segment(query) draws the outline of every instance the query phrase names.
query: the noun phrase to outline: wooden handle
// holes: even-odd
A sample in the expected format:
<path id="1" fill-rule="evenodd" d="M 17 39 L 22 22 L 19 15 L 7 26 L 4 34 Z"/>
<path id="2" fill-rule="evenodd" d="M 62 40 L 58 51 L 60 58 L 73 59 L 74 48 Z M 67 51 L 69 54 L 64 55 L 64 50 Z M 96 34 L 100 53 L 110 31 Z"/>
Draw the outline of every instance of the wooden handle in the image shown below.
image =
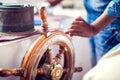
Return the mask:
<path id="1" fill-rule="evenodd" d="M 45 30 L 49 29 L 48 28 L 47 17 L 47 11 L 45 7 L 41 7 L 39 14 L 39 15 L 41 18 L 42 22 L 42 26 L 44 29 Z"/>
<path id="2" fill-rule="evenodd" d="M 0 77 L 4 77 L 13 76 L 23 76 L 24 74 L 25 69 L 21 68 L 10 69 L 8 68 L 1 68 L 0 71 Z"/>
<path id="3" fill-rule="evenodd" d="M 83 70 L 82 67 L 75 67 L 74 72 L 81 72 Z"/>

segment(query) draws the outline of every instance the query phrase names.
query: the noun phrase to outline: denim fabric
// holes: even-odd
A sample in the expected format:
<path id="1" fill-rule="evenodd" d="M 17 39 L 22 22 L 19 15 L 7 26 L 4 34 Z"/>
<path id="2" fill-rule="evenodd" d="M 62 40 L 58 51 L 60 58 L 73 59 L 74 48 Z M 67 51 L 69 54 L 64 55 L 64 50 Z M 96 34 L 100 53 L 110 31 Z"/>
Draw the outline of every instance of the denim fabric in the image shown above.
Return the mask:
<path id="1" fill-rule="evenodd" d="M 87 15 L 87 21 L 88 23 L 92 23 L 95 20 L 103 13 L 105 13 L 111 16 L 116 17 L 116 20 L 115 20 L 100 32 L 96 35 L 92 37 L 91 37 L 89 41 L 90 41 L 92 54 L 91 53 L 92 57 L 92 65 L 94 66 L 100 58 L 112 48 L 119 43 L 120 43 L 120 0 L 84 0 L 84 4 L 88 14 Z"/>
<path id="2" fill-rule="evenodd" d="M 104 12 L 105 13 L 111 16 L 116 17 L 120 17 L 120 0 L 114 0 L 110 2 L 106 8 Z"/>

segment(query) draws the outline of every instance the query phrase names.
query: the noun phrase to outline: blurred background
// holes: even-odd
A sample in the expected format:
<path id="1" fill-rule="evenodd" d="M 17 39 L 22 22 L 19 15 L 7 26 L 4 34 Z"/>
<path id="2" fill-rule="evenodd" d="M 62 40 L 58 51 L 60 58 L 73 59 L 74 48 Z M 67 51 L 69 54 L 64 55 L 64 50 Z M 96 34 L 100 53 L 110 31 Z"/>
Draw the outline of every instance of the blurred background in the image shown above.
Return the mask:
<path id="1" fill-rule="evenodd" d="M 39 16 L 35 14 L 38 14 L 39 10 L 39 9 L 41 6 L 45 6 L 47 8 L 48 14 L 48 22 L 50 29 L 59 29 L 63 31 L 66 31 L 67 30 L 74 19 L 75 18 L 79 16 L 80 16 L 85 19 L 86 19 L 86 12 L 83 5 L 83 0 L 64 0 L 59 4 L 54 7 L 51 7 L 48 3 L 43 0 L 0 0 L 3 4 L 10 4 L 8 3 L 17 4 L 29 4 L 34 6 L 34 11 L 35 15 L 34 19 L 35 23 L 35 27 L 40 27 L 40 25 L 41 25 Z M 74 73 L 73 78 L 72 80 L 81 80 L 84 75 L 87 71 L 91 69 L 91 59 L 89 47 L 88 38 L 81 37 L 77 36 L 73 36 L 75 37 L 72 37 L 72 39 L 75 51 L 75 66 L 78 67 L 82 67 L 83 69 L 83 71 L 79 73 Z"/>

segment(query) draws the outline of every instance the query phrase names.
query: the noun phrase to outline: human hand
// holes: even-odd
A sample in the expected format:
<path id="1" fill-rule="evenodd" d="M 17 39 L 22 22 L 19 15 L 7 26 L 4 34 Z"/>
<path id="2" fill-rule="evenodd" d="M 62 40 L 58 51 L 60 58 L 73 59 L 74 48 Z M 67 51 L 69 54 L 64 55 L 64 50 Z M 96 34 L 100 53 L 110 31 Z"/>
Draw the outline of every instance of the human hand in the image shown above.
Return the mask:
<path id="1" fill-rule="evenodd" d="M 45 1 L 49 2 L 51 6 L 54 6 L 61 2 L 63 0 L 47 0 Z"/>
<path id="2" fill-rule="evenodd" d="M 86 37 L 90 37 L 94 35 L 94 27 L 93 26 L 89 24 L 80 17 L 79 17 L 75 19 L 66 33 L 66 34 L 70 34 L 70 36 L 79 36 Z"/>

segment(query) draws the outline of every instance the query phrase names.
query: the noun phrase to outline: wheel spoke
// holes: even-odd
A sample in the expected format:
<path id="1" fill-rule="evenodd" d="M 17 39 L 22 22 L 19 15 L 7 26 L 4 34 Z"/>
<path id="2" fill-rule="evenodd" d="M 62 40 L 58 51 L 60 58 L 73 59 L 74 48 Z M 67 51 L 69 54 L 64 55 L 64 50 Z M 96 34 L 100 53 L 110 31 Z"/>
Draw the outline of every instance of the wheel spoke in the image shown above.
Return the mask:
<path id="1" fill-rule="evenodd" d="M 47 49 L 46 54 L 46 61 L 45 62 L 49 64 L 53 63 L 52 62 L 52 56 L 51 49 Z"/>
<path id="2" fill-rule="evenodd" d="M 65 52 L 64 47 L 63 46 L 59 46 L 59 51 L 55 58 L 56 62 L 60 63 L 62 58 L 62 56 Z"/>

